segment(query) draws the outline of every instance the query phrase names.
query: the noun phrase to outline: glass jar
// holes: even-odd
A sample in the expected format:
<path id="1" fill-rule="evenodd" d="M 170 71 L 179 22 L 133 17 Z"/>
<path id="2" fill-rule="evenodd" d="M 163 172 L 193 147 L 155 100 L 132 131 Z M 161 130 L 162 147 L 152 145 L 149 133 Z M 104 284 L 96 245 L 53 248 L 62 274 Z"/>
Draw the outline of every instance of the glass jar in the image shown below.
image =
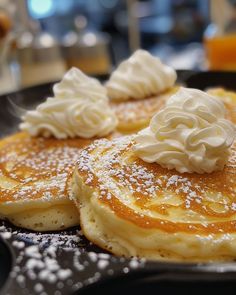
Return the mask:
<path id="1" fill-rule="evenodd" d="M 211 0 L 210 6 L 212 23 L 208 27 L 205 33 L 204 38 L 204 45 L 206 50 L 206 54 L 208 66 L 209 70 L 236 70 L 236 1 L 218 0 Z"/>

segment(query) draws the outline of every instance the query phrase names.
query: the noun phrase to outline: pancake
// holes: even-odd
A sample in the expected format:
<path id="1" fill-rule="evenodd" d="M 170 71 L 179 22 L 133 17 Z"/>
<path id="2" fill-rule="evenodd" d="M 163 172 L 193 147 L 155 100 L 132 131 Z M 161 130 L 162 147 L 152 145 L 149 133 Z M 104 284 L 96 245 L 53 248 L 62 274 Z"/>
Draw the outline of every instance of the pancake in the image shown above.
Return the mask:
<path id="1" fill-rule="evenodd" d="M 211 95 L 215 96 L 221 99 L 224 103 L 227 110 L 227 118 L 236 124 L 236 93 L 232 91 L 230 91 L 220 87 L 216 88 L 212 88 L 208 89 L 207 93 Z"/>
<path id="2" fill-rule="evenodd" d="M 161 94 L 144 99 L 138 100 L 131 99 L 127 101 L 111 101 L 111 106 L 115 113 L 118 119 L 118 123 L 117 130 L 123 134 L 127 134 L 136 132 L 148 126 L 151 119 L 153 115 L 163 107 L 166 101 L 171 95 L 177 91 L 178 87 L 174 87 L 169 90 Z"/>
<path id="3" fill-rule="evenodd" d="M 20 132 L 0 140 L 0 218 L 8 220 L 17 226 L 37 231 L 44 231 L 59 230 L 74 226 L 79 224 L 78 212 L 74 204 L 69 198 L 69 189 L 68 182 L 70 178 L 81 148 L 92 142 L 92 140 L 80 139 L 73 139 L 59 140 L 54 138 L 30 137 L 28 133 Z"/>
<path id="4" fill-rule="evenodd" d="M 106 140 L 96 141 L 81 151 L 72 180 L 72 197 L 80 210 L 80 223 L 85 236 L 92 242 L 116 255 L 123 255 L 128 257 L 137 256 L 156 260 L 179 261 L 228 261 L 236 259 L 236 145 L 231 147 L 231 153 L 228 162 L 223 171 L 206 174 L 186 173 L 182 174 L 172 170 L 168 170 L 155 163 L 147 163 L 136 157 L 132 150 L 134 143 L 131 135 L 110 141 Z"/>
<path id="5" fill-rule="evenodd" d="M 176 92 L 179 88 L 177 85 L 164 93 L 151 97 L 141 100 L 133 100 L 133 99 L 126 101 L 112 101 L 110 104 L 116 115 L 118 119 L 118 123 L 117 130 L 125 135 L 137 132 L 147 127 L 150 121 L 154 114 L 158 112 L 165 104 L 169 97 Z M 212 95 L 218 97 L 223 101 L 228 112 L 226 117 L 233 122 L 236 123 L 236 114 L 235 110 L 236 104 L 236 93 L 232 91 L 225 90 L 224 88 L 211 88 L 206 92 Z"/>

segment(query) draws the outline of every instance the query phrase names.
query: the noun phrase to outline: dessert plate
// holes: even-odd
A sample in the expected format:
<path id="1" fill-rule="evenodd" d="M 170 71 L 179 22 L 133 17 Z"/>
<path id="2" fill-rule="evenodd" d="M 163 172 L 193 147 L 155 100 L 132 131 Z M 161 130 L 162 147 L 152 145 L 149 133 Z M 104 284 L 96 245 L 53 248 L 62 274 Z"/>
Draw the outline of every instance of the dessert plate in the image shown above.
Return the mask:
<path id="1" fill-rule="evenodd" d="M 236 286 L 236 263 L 174 263 L 146 261 L 141 259 L 126 259 L 122 257 L 116 257 L 93 245 L 82 234 L 79 227 L 73 228 L 67 231 L 46 233 L 36 233 L 20 229 L 2 221 L 0 225 L 0 235 L 8 244 L 0 242 L 0 294 L 53 294 L 57 295 L 64 294 L 95 294 L 99 289 L 105 294 L 116 294 L 127 293 L 132 291 L 138 294 L 149 291 L 161 293 L 178 291 L 184 294 L 198 294 L 207 288 L 212 291 L 234 293 Z M 33 107 L 52 93 L 53 82 L 26 89 L 0 97 L 0 136 L 2 137 L 17 130 L 19 120 L 16 109 L 12 105 L 8 98 L 18 106 L 28 109 Z M 190 71 L 178 71 L 179 81 L 189 87 L 201 88 L 218 86 L 235 89 L 234 82 L 236 78 L 236 73 L 214 73 L 210 72 L 198 73 Z"/>
<path id="2" fill-rule="evenodd" d="M 9 245 L 4 241 L 4 233 L 2 238 L 0 238 L 0 292 L 4 286 L 5 286 L 9 276 L 10 272 L 12 269 L 13 261 L 14 257 L 13 253 L 10 249 Z M 8 237 L 8 234 L 7 235 Z"/>
<path id="3" fill-rule="evenodd" d="M 224 71 L 226 72 L 214 71 L 207 71 L 205 72 L 191 72 L 188 76 L 186 72 L 185 75 L 185 81 L 188 87 L 193 88 L 197 88 L 203 90 L 210 87 L 222 87 L 227 89 L 230 90 L 236 91 L 236 83 L 235 85 L 236 72 Z"/>

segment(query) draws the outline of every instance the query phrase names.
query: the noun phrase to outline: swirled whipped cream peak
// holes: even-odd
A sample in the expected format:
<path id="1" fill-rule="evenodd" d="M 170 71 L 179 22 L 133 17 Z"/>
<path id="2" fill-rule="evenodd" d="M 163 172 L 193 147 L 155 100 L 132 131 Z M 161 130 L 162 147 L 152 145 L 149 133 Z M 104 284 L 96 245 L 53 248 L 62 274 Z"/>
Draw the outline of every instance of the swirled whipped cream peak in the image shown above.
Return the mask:
<path id="1" fill-rule="evenodd" d="M 195 89 L 180 88 L 178 92 L 171 96 L 167 102 L 165 107 L 161 110 L 151 119 L 149 127 L 139 132 L 134 139 L 135 141 L 134 152 L 143 160 L 150 163 L 156 162 L 164 168 L 175 169 L 181 173 L 210 173 L 214 171 L 222 170 L 227 162 L 230 152 L 229 148 L 234 143 L 236 129 L 233 123 L 225 119 L 226 111 L 223 102 L 217 98 L 209 95 L 202 91 Z"/>
<path id="2" fill-rule="evenodd" d="M 61 82 L 54 86 L 54 97 L 50 97 L 44 102 L 37 106 L 36 110 L 27 111 L 22 118 L 23 121 L 20 125 L 20 129 L 28 132 L 32 136 L 41 135 L 47 137 L 53 136 L 59 139 L 62 139 L 78 137 L 84 138 L 101 137 L 106 136 L 114 130 L 117 124 L 117 119 L 114 113 L 109 106 L 109 101 L 107 96 L 105 87 L 100 84 L 100 82 L 85 75 L 79 70 L 73 68 L 68 72 L 67 72 Z"/>
<path id="3" fill-rule="evenodd" d="M 159 58 L 152 55 L 148 52 L 140 49 L 135 52 L 130 58 L 122 62 L 118 67 L 112 74 L 109 80 L 107 81 L 106 86 L 109 98 L 113 100 L 123 101 L 131 99 L 137 99 L 135 100 L 144 99 L 156 95 L 165 91 L 174 86 L 177 77 L 176 72 L 173 68 L 163 64 Z"/>
<path id="4" fill-rule="evenodd" d="M 79 98 L 88 98 L 93 101 L 108 99 L 107 96 L 107 90 L 97 79 L 90 77 L 86 75 L 80 70 L 77 68 L 73 67 L 64 75 L 63 80 L 56 84 L 55 84 L 53 88 L 54 96 L 58 98 L 72 98 L 70 97 Z"/>

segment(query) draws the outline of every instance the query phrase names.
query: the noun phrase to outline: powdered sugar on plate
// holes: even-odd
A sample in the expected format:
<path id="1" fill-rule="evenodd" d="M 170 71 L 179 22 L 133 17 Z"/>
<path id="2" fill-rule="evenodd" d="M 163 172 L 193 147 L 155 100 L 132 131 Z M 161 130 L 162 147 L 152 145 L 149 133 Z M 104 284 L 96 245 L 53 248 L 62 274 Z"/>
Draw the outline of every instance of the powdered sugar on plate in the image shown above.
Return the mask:
<path id="1" fill-rule="evenodd" d="M 55 294 L 59 295 L 71 293 L 85 286 L 96 282 L 103 277 L 111 277 L 121 273 L 129 273 L 130 270 L 145 267 L 145 260 L 140 260 L 136 258 L 129 260 L 122 257 L 115 257 L 112 255 L 104 252 L 87 241 L 79 228 L 77 228 L 61 232 L 45 233 L 28 232 L 11 226 L 4 222 L 0 226 L 0 235 L 11 246 L 16 257 L 14 265 L 10 275 L 10 281 L 6 294 L 42 294 L 40 295 Z"/>

